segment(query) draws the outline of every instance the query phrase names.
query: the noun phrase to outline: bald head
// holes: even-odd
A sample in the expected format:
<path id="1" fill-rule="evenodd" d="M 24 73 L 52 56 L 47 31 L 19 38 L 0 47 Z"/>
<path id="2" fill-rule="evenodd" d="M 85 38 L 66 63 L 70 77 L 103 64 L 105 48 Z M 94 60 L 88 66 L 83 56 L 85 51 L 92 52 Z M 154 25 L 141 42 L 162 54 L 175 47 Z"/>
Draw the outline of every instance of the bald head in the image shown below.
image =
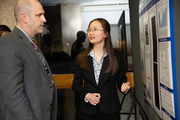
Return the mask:
<path id="1" fill-rule="evenodd" d="M 46 21 L 45 17 L 44 16 L 45 12 L 42 6 L 39 1 L 35 0 L 17 0 L 17 3 L 14 10 L 15 17 L 17 22 L 17 26 L 19 27 L 27 33 L 33 38 L 35 35 L 43 32 L 43 26 Z"/>
<path id="2" fill-rule="evenodd" d="M 34 3 L 37 4 L 37 3 L 40 4 L 37 0 L 17 0 L 17 1 L 14 11 L 15 18 L 18 23 L 19 21 L 20 15 L 21 13 L 30 14 L 33 9 L 33 5 Z"/>

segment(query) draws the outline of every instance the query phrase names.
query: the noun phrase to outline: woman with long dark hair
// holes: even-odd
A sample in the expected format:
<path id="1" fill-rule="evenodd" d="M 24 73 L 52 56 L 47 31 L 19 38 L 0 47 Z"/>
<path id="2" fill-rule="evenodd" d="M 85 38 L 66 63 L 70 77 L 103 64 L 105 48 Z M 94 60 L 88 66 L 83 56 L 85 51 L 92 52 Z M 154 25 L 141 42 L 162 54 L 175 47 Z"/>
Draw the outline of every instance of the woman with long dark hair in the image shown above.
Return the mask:
<path id="1" fill-rule="evenodd" d="M 89 46 L 77 56 L 76 66 L 74 76 L 73 85 L 72 87 L 75 92 L 81 99 L 79 110 L 80 108 L 81 116 L 81 120 L 119 120 L 120 118 L 119 111 L 120 113 L 120 103 L 118 97 L 117 91 L 117 87 L 123 93 L 127 93 L 130 88 L 130 84 L 127 80 L 126 75 L 126 70 L 125 66 L 124 59 L 121 58 L 120 51 L 113 49 L 112 44 L 110 32 L 110 25 L 107 20 L 102 18 L 98 18 L 91 21 L 88 26 L 87 33 L 89 40 Z"/>

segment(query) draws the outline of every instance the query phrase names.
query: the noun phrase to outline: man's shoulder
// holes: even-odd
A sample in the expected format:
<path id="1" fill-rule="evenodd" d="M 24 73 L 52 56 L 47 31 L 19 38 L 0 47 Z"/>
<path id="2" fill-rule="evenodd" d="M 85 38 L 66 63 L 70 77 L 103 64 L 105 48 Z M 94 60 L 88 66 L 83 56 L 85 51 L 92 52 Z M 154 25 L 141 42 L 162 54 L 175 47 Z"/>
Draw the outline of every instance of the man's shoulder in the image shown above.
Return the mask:
<path id="1" fill-rule="evenodd" d="M 13 40 L 17 37 L 17 34 L 15 34 L 12 32 L 10 33 L 9 33 L 1 37 L 0 40 L 2 42 L 11 42 Z"/>
<path id="2" fill-rule="evenodd" d="M 16 46 L 16 42 L 17 43 L 21 42 L 20 37 L 21 36 L 17 33 L 19 32 L 16 32 L 14 29 L 13 31 L 5 35 L 0 38 L 0 44 L 2 44 L 3 46 L 3 44 L 7 46 Z"/>

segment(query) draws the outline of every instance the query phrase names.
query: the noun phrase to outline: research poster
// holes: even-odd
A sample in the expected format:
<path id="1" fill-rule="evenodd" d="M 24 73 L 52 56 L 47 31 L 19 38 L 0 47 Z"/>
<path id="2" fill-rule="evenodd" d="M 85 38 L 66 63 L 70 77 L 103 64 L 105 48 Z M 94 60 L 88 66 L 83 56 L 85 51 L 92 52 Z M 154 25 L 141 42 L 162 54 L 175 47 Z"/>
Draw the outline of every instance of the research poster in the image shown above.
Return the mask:
<path id="1" fill-rule="evenodd" d="M 170 24 L 169 17 L 170 19 L 169 12 L 169 0 L 161 0 L 157 3 L 157 7 L 158 23 L 158 32 L 159 38 L 163 38 L 170 37 Z"/>
<path id="2" fill-rule="evenodd" d="M 177 83 L 175 77 L 173 77 L 172 71 L 176 72 L 176 71 L 172 65 L 173 64 L 171 63 L 176 61 L 172 61 L 172 50 L 175 46 L 171 44 L 174 39 L 171 35 L 172 29 L 173 24 L 171 24 L 173 15 L 171 15 L 172 11 L 170 13 L 170 7 L 174 7 L 170 5 L 171 0 L 140 0 L 139 11 L 139 23 L 140 45 L 140 50 L 142 70 L 142 84 L 144 89 L 144 93 L 145 99 L 149 104 L 155 111 L 159 116 L 161 119 L 166 120 L 179 120 L 179 115 L 176 114 L 176 111 L 175 106 L 179 104 L 175 102 L 175 96 L 176 96 L 174 91 L 176 91 L 173 86 L 174 83 Z"/>

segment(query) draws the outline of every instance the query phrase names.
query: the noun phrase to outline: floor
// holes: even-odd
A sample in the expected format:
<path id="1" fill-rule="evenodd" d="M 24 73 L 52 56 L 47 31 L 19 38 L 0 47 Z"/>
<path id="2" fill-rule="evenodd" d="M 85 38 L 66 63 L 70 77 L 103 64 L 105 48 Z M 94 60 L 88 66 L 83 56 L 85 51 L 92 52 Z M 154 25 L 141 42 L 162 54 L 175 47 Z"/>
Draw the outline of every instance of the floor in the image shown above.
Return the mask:
<path id="1" fill-rule="evenodd" d="M 59 104 L 58 107 L 58 116 L 57 120 L 75 120 L 75 114 L 74 97 L 74 93 L 72 89 L 60 89 L 62 90 L 58 90 L 58 97 L 59 95 L 58 104 Z M 134 108 L 131 115 L 129 119 L 126 118 L 128 118 L 128 114 L 130 111 L 131 107 L 133 103 L 131 97 L 130 93 L 129 95 L 128 93 L 125 98 L 123 103 L 121 113 L 120 111 L 121 120 L 135 120 L 135 119 L 134 110 Z M 120 101 L 122 101 L 123 95 L 118 90 L 118 93 Z M 137 120 L 142 120 L 141 116 L 140 115 L 138 119 L 136 119 Z"/>

